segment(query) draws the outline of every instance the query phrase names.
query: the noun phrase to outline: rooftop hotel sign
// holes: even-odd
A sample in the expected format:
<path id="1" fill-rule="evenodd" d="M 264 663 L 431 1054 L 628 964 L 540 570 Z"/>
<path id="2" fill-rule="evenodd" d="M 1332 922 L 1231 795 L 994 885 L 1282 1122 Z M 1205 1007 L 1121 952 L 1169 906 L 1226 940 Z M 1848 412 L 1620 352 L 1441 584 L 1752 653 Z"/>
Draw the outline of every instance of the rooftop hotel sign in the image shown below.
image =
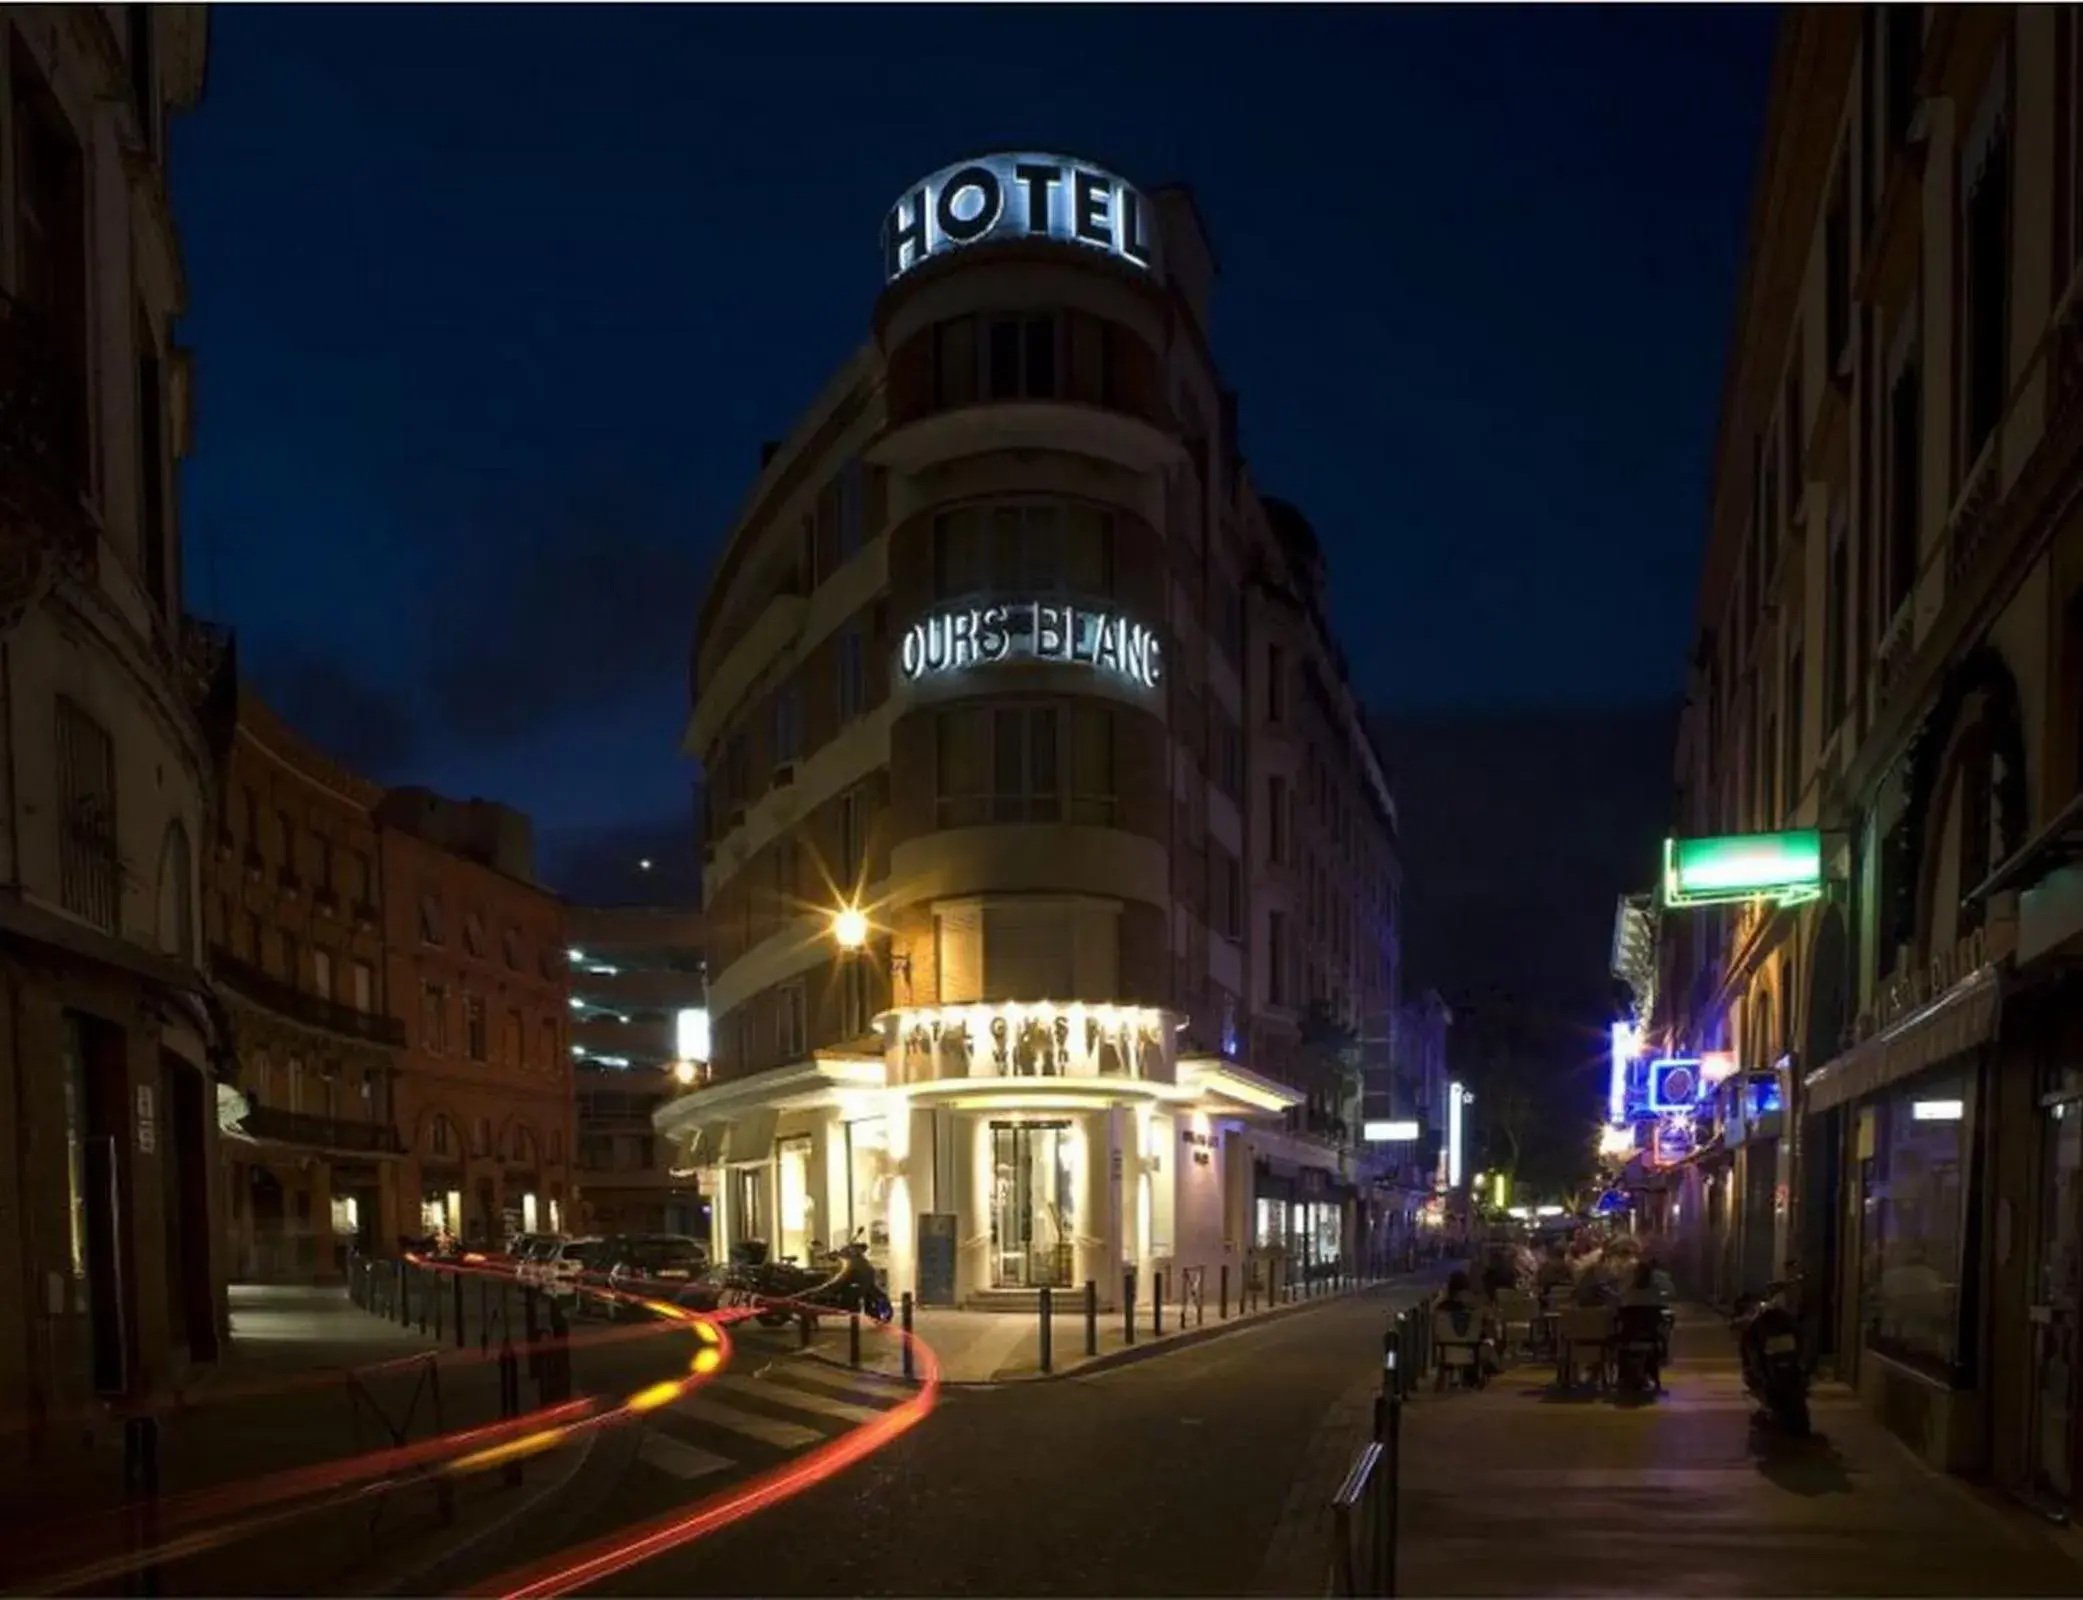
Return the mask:
<path id="1" fill-rule="evenodd" d="M 926 616 L 910 628 L 901 641 L 899 667 L 907 681 L 1015 660 L 1075 664 L 1123 677 L 1145 688 L 1156 688 L 1162 677 L 1161 643 L 1153 632 L 1116 614 L 1064 604 L 1027 602 L 953 608 Z"/>
<path id="2" fill-rule="evenodd" d="M 980 157 L 947 167 L 918 182 L 892 207 L 883 224 L 885 283 L 892 283 L 929 259 L 984 242 L 1042 238 L 1094 248 L 1146 272 L 1156 267 L 1156 219 L 1150 201 L 1132 185 L 1104 169 L 1066 156 L 1032 153 L 1007 153 Z"/>

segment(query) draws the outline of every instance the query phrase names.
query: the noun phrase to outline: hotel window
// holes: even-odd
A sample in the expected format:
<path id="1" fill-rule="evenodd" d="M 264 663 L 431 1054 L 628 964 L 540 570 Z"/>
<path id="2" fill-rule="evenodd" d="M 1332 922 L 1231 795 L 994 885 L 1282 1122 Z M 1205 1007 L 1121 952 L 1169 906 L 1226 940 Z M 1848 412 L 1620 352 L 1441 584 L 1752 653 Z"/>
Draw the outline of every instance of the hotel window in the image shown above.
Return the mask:
<path id="1" fill-rule="evenodd" d="M 486 1005 L 483 998 L 469 994 L 465 999 L 466 1049 L 470 1060 L 481 1062 L 487 1060 L 488 1048 Z"/>
<path id="2" fill-rule="evenodd" d="M 333 999 L 332 969 L 330 952 L 314 946 L 312 953 L 313 990 L 318 996 L 329 1001 Z"/>
<path id="3" fill-rule="evenodd" d="M 1289 967 L 1292 956 L 1287 913 L 1272 909 L 1268 912 L 1266 953 L 1266 991 L 1268 1003 L 1274 1006 L 1286 1006 L 1292 1003 Z"/>
<path id="4" fill-rule="evenodd" d="M 1068 822 L 1095 826 L 1113 826 L 1116 820 L 1116 783 L 1113 716 L 1103 707 L 1074 704 L 1069 711 L 1070 749 L 1070 788 Z"/>
<path id="5" fill-rule="evenodd" d="M 1279 645 L 1269 645 L 1266 656 L 1267 666 L 1267 720 L 1275 725 L 1285 720 L 1287 706 L 1287 664 L 1284 650 Z"/>
<path id="6" fill-rule="evenodd" d="M 1291 791 L 1286 778 L 1272 774 L 1267 781 L 1267 834 L 1266 839 L 1268 860 L 1275 864 L 1289 864 L 1291 857 Z"/>
<path id="7" fill-rule="evenodd" d="M 503 1036 L 502 1057 L 508 1063 L 515 1066 L 525 1066 L 525 1038 L 522 1014 L 519 1010 L 509 1008 L 505 1014 Z"/>
<path id="8" fill-rule="evenodd" d="M 437 896 L 428 892 L 421 899 L 419 930 L 422 943 L 439 946 L 443 941 L 443 929 L 441 908 Z"/>
<path id="9" fill-rule="evenodd" d="M 839 887 L 848 894 L 857 893 L 864 884 L 866 875 L 866 844 L 868 796 L 864 789 L 858 787 L 846 792 L 840 799 L 840 866 Z"/>
<path id="10" fill-rule="evenodd" d="M 446 1049 L 446 991 L 442 985 L 425 982 L 422 987 L 421 1034 L 424 1047 L 431 1052 L 440 1053 Z"/>
<path id="11" fill-rule="evenodd" d="M 835 647 L 835 669 L 838 721 L 842 726 L 855 718 L 866 708 L 866 689 L 863 630 L 858 622 L 847 625 L 838 635 Z"/>
<path id="12" fill-rule="evenodd" d="M 1211 706 L 1210 719 L 1213 726 L 1212 736 L 1214 775 L 1218 788 L 1233 801 L 1241 802 L 1244 794 L 1244 763 L 1241 731 L 1234 719 L 1218 706 Z"/>
<path id="13" fill-rule="evenodd" d="M 553 1018 L 545 1018 L 540 1024 L 538 1031 L 540 1040 L 540 1063 L 545 1070 L 556 1071 L 557 1057 L 560 1044 L 557 1021 Z"/>
<path id="14" fill-rule="evenodd" d="M 283 881 L 292 883 L 298 880 L 295 849 L 295 827 L 289 812 L 285 810 L 278 810 L 276 814 L 276 828 L 280 870 Z"/>
<path id="15" fill-rule="evenodd" d="M 1061 814 L 1059 713 L 1053 705 L 997 709 L 968 708 L 940 713 L 936 721 L 938 822 L 941 827 L 971 826 L 989 822 L 1056 821 Z"/>
<path id="16" fill-rule="evenodd" d="M 799 1059 L 806 1053 L 808 1036 L 806 990 L 801 980 L 783 984 L 776 992 L 776 1044 L 778 1053 L 784 1063 Z"/>
<path id="17" fill-rule="evenodd" d="M 314 830 L 309 836 L 310 854 L 313 866 L 316 887 L 330 893 L 334 887 L 334 860 L 332 842 Z"/>
<path id="18" fill-rule="evenodd" d="M 1921 372 L 1913 353 L 1900 365 L 1890 389 L 1887 407 L 1888 446 L 1887 453 L 1889 493 L 1887 511 L 1887 605 L 1879 624 L 1883 631 L 1908 602 L 1915 588 L 1919 555 L 1921 511 Z"/>
<path id="19" fill-rule="evenodd" d="M 356 1010 L 366 1013 L 373 1009 L 374 972 L 371 964 L 365 961 L 355 961 L 353 968 L 353 1003 Z"/>
<path id="20" fill-rule="evenodd" d="M 1242 874 L 1237 858 L 1219 845 L 1211 844 L 1209 852 L 1211 921 L 1216 932 L 1235 941 L 1242 937 Z"/>
<path id="21" fill-rule="evenodd" d="M 996 316 L 986 320 L 982 346 L 984 395 L 989 400 L 1054 399 L 1058 394 L 1057 324 L 1053 314 Z"/>
<path id="22" fill-rule="evenodd" d="M 1016 598 L 1056 595 L 1099 598 L 1113 592 L 1113 516 L 1099 507 L 1076 501 L 986 501 L 952 508 L 935 517 L 935 593 L 942 598 L 973 595 Z"/>
<path id="23" fill-rule="evenodd" d="M 245 956 L 256 968 L 265 968 L 265 925 L 259 913 L 247 912 L 244 919 L 245 943 Z"/>
<path id="24" fill-rule="evenodd" d="M 301 947 L 295 935 L 283 930 L 279 936 L 283 975 L 292 986 L 301 986 L 302 976 Z"/>
<path id="25" fill-rule="evenodd" d="M 2005 78 L 2000 69 L 1977 149 L 1971 144 L 1963 180 L 1963 259 L 1966 281 L 1962 306 L 1965 377 L 1963 400 L 1964 440 L 1962 470 L 1972 469 L 2001 420 L 2009 388 L 2010 140 L 2001 119 Z"/>
<path id="26" fill-rule="evenodd" d="M 874 1008 L 870 961 L 855 957 L 841 960 L 839 975 L 840 1003 L 840 1035 L 843 1040 L 859 1039 L 873 1031 Z"/>
<path id="27" fill-rule="evenodd" d="M 772 760 L 776 767 L 797 761 L 800 753 L 801 715 L 799 685 L 792 681 L 776 692 L 772 704 Z"/>

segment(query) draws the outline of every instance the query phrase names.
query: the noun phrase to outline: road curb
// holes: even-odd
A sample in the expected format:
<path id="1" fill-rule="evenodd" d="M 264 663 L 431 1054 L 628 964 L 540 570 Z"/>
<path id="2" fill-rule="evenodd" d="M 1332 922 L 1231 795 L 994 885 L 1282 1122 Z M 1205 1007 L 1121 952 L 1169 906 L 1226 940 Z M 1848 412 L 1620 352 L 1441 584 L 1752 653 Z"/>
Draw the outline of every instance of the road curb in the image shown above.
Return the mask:
<path id="1" fill-rule="evenodd" d="M 1425 1285 L 1433 1274 L 1418 1274 L 1381 1281 L 1151 1338 L 1148 1342 L 1125 1345 L 1091 1358 L 1081 1357 L 1046 1374 L 1036 1370 L 1000 1373 L 987 1378 L 940 1380 L 944 1390 L 985 1390 L 1025 1384 L 1052 1383 L 1142 1361 L 1217 1338 L 1384 1291 Z M 857 1369 L 844 1360 L 811 1349 L 797 1356 L 841 1371 L 858 1372 L 895 1383 L 917 1385 L 920 1380 L 863 1366 Z"/>

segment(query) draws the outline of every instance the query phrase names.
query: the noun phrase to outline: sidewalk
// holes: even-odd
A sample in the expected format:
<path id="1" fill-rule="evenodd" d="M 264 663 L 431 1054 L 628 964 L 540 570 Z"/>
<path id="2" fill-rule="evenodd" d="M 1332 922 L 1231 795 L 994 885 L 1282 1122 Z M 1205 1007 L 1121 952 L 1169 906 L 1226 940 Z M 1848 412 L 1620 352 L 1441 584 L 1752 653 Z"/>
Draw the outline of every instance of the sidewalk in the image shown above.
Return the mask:
<path id="1" fill-rule="evenodd" d="M 1138 1306 L 1136 1337 L 1131 1345 L 1120 1309 L 1097 1318 L 1097 1354 L 1088 1354 L 1086 1325 L 1081 1303 L 1072 1312 L 1058 1310 L 1052 1319 L 1052 1371 L 1041 1372 L 1041 1318 L 1035 1313 L 920 1308 L 914 1315 L 914 1333 L 937 1356 L 942 1383 L 973 1385 L 1035 1380 L 1115 1365 L 1346 1298 L 1394 1288 L 1443 1282 L 1449 1265 L 1242 1312 L 1232 1303 L 1227 1318 L 1213 1299 L 1196 1308 L 1166 1305 L 1163 1334 L 1153 1333 L 1151 1305 Z M 861 1335 L 861 1369 L 885 1375 L 901 1375 L 902 1345 L 894 1324 L 886 1331 L 863 1320 Z M 846 1317 L 822 1319 L 808 1353 L 841 1366 L 850 1365 L 850 1336 Z M 767 1335 L 743 1324 L 732 1333 L 750 1348 L 772 1341 L 794 1347 L 800 1335 L 792 1328 Z"/>
<path id="2" fill-rule="evenodd" d="M 451 1297 L 445 1339 L 358 1309 L 343 1288 L 239 1286 L 232 1288 L 231 1338 L 225 1359 L 174 1406 L 157 1414 L 160 1502 L 207 1489 L 226 1495 L 233 1521 L 263 1515 L 258 1497 L 281 1475 L 500 1419 L 498 1362 L 481 1356 L 478 1290 L 466 1285 L 465 1346 L 455 1346 Z M 201 1593 L 311 1593 L 397 1563 L 432 1534 L 445 1543 L 470 1536 L 576 1471 L 586 1452 L 584 1447 L 557 1451 L 529 1465 L 522 1488 L 503 1489 L 496 1473 L 464 1481 L 446 1508 L 428 1482 L 409 1482 L 382 1496 L 328 1506 L 183 1562 L 168 1579 L 174 1590 Z M 53 1433 L 35 1457 L 12 1456 L 0 1465 L 0 1492 L 14 1527 L 45 1530 L 49 1540 L 0 1540 L 0 1583 L 49 1569 L 47 1562 L 106 1556 L 126 1544 L 125 1518 L 101 1526 L 93 1520 L 125 1506 L 125 1445 L 123 1420 L 111 1413 Z M 573 1350 L 575 1392 L 584 1393 L 595 1374 L 615 1379 L 629 1347 Z M 536 1405 L 537 1387 L 523 1371 L 522 1408 Z M 522 1341 L 522 1317 L 515 1311 L 513 1339 Z"/>
<path id="3" fill-rule="evenodd" d="M 2037 1525 L 1987 1504 L 1970 1486 L 1925 1469 L 1839 1386 L 1819 1385 L 1812 1399 L 1817 1438 L 1794 1442 L 1753 1429 L 1733 1341 L 1719 1317 L 1689 1308 L 1681 1312 L 1665 1395 L 1646 1405 L 1551 1395 L 1552 1366 L 1535 1360 L 1513 1368 L 1482 1392 L 1426 1393 L 1404 1407 L 1400 1592 L 1433 1596 L 1516 1594 L 1579 1595 L 2072 1595 L 2083 1592 L 2083 1574 Z"/>

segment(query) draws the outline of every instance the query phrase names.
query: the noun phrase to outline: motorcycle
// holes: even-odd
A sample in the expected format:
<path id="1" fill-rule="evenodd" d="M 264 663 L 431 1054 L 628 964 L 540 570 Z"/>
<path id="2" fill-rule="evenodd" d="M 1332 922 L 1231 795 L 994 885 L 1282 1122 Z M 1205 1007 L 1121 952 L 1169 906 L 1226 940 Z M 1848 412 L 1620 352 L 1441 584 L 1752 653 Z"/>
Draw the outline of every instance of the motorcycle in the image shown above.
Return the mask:
<path id="1" fill-rule="evenodd" d="M 737 1307 L 752 1307 L 755 1321 L 763 1327 L 779 1328 L 796 1319 L 798 1312 L 779 1302 L 798 1302 L 827 1283 L 829 1275 L 801 1268 L 792 1261 L 770 1261 L 766 1242 L 761 1240 L 743 1240 L 731 1246 L 728 1265 L 712 1268 L 675 1297 L 677 1302 L 692 1309 L 709 1310 Z"/>
<path id="2" fill-rule="evenodd" d="M 838 1310 L 866 1315 L 881 1325 L 892 1320 L 893 1306 L 879 1273 L 869 1258 L 867 1243 L 857 1233 L 854 1239 L 829 1255 L 827 1259 L 836 1270 L 836 1275 L 822 1291 L 811 1296 L 815 1303 L 834 1305 Z"/>
<path id="3" fill-rule="evenodd" d="M 1733 1322 L 1738 1337 L 1745 1387 L 1761 1408 L 1757 1420 L 1769 1420 L 1790 1438 L 1803 1439 L 1812 1433 L 1808 1397 L 1809 1378 L 1801 1352 L 1800 1327 L 1790 1305 L 1789 1285 L 1775 1282 L 1762 1296 L 1748 1295 L 1739 1300 Z"/>

